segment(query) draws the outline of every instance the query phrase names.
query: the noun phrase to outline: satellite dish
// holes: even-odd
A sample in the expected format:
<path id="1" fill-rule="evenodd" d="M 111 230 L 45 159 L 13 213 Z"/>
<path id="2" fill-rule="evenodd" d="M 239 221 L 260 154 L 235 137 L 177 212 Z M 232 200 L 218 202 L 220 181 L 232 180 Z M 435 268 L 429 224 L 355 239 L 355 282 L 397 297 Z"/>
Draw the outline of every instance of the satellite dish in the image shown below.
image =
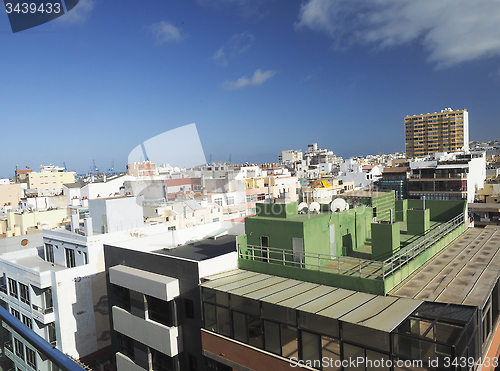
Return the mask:
<path id="1" fill-rule="evenodd" d="M 344 199 L 342 198 L 337 198 L 331 202 L 330 206 L 330 210 L 333 212 L 341 212 L 348 209 L 348 205 Z M 347 208 L 346 206 L 347 204 Z"/>
<path id="2" fill-rule="evenodd" d="M 309 206 L 309 211 L 312 213 L 319 213 L 320 211 L 320 204 L 317 202 L 312 202 Z"/>
<path id="3" fill-rule="evenodd" d="M 308 207 L 307 203 L 303 202 L 298 205 L 298 212 L 301 213 L 306 213 L 308 211 Z"/>

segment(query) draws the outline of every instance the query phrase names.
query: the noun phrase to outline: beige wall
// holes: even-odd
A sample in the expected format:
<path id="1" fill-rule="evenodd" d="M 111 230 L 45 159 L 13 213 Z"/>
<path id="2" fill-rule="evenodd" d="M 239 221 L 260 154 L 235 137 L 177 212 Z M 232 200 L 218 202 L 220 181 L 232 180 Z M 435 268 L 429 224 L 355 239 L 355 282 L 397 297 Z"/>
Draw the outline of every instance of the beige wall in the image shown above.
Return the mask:
<path id="1" fill-rule="evenodd" d="M 28 186 L 31 189 L 38 189 L 38 195 L 44 195 L 51 190 L 58 190 L 62 193 L 63 184 L 68 183 L 74 183 L 76 172 L 56 172 L 52 173 L 29 173 Z"/>
<path id="2" fill-rule="evenodd" d="M 41 211 L 25 212 L 21 213 L 17 212 L 7 212 L 7 228 L 10 228 L 13 236 L 16 236 L 24 234 L 28 234 L 28 229 L 31 227 L 36 227 L 40 222 L 40 229 L 43 224 L 47 224 L 49 228 L 55 227 L 60 225 L 67 221 L 68 215 L 68 208 L 58 209 Z M 30 233 L 34 232 L 30 228 Z M 6 237 L 10 237 L 8 232 Z"/>
<path id="3" fill-rule="evenodd" d="M 21 197 L 23 197 L 23 192 L 21 184 L 4 184 L 0 186 L 0 208 L 2 208 L 5 204 L 10 203 L 15 208 L 17 208 Z"/>

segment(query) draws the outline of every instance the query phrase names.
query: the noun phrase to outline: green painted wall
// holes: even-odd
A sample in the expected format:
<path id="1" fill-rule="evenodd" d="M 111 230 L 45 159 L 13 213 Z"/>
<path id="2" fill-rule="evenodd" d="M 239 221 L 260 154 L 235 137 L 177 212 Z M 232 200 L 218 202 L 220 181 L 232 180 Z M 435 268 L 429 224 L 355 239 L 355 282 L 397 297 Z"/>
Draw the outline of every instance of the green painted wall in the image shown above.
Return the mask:
<path id="1" fill-rule="evenodd" d="M 267 217 L 282 218 L 286 218 L 295 216 L 298 212 L 298 206 L 296 202 L 286 204 L 272 203 L 256 203 L 256 212 L 257 216 Z"/>
<path id="2" fill-rule="evenodd" d="M 430 219 L 433 221 L 444 222 L 448 221 L 452 219 L 461 213 L 465 212 L 466 202 L 459 200 L 454 201 L 438 200 L 425 200 L 426 209 L 430 209 Z M 408 208 L 422 208 L 423 202 L 422 200 L 408 199 Z"/>
<path id="3" fill-rule="evenodd" d="M 382 261 L 390 257 L 399 251 L 400 247 L 400 224 L 397 222 L 392 224 L 388 223 L 377 223 L 372 223 L 372 231 L 371 235 L 372 241 L 372 260 Z"/>
<path id="4" fill-rule="evenodd" d="M 425 234 L 429 230 L 430 226 L 430 219 L 431 209 L 408 209 L 407 214 L 407 233 L 411 235 L 418 235 Z"/>
<path id="5" fill-rule="evenodd" d="M 409 200 L 406 199 L 402 200 L 396 200 L 395 203 L 395 209 L 396 211 L 395 216 L 395 220 L 398 221 L 406 222 L 407 220 L 408 201 Z"/>
<path id="6" fill-rule="evenodd" d="M 383 194 L 372 197 L 372 207 L 376 208 L 376 213 L 377 221 L 390 221 L 390 209 L 395 210 L 395 194 L 394 190 L 389 192 L 384 192 Z"/>

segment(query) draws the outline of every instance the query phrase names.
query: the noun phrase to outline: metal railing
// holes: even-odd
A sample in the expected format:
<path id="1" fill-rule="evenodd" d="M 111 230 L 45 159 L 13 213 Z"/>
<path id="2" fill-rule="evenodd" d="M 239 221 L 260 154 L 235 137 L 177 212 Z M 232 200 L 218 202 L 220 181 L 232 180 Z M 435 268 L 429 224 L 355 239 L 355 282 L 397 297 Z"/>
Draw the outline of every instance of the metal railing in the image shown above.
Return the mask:
<path id="1" fill-rule="evenodd" d="M 305 268 L 333 273 L 362 277 L 370 276 L 376 279 L 382 279 L 382 262 L 345 256 L 339 256 L 335 257 L 327 254 L 300 252 L 293 252 L 292 250 L 244 244 L 238 244 L 238 254 L 239 258 L 246 259 L 268 263 L 280 264 L 286 266 Z"/>
<path id="2" fill-rule="evenodd" d="M 325 254 L 302 252 L 294 252 L 288 249 L 258 246 L 259 245 L 238 244 L 238 258 L 295 267 L 304 268 L 327 272 L 359 277 L 383 280 L 394 273 L 451 232 L 464 223 L 464 213 L 457 216 L 445 224 L 439 226 L 426 235 L 419 238 L 414 242 L 400 250 L 400 251 L 384 261 L 377 261 L 345 256 L 338 256 L 336 257 Z"/>
<path id="3" fill-rule="evenodd" d="M 384 261 L 382 268 L 382 275 L 384 279 L 392 274 L 401 268 L 444 237 L 459 226 L 464 223 L 464 214 L 462 213 L 445 224 L 439 226 L 424 236 L 418 239 L 414 242 L 400 250 L 400 251 Z"/>

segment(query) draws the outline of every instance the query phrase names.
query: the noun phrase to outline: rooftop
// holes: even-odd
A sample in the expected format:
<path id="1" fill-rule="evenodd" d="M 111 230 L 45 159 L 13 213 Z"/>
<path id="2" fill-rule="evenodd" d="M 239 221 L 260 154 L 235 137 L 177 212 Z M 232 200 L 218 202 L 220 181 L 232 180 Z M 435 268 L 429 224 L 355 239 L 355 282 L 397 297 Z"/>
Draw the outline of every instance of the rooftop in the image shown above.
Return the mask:
<path id="1" fill-rule="evenodd" d="M 391 332 L 406 318 L 416 310 L 424 301 L 413 299 L 380 296 L 296 280 L 236 269 L 231 271 L 203 278 L 207 281 L 200 285 L 205 288 L 214 289 L 251 299 L 257 300 L 327 317 L 367 327 L 386 332 Z"/>
<path id="2" fill-rule="evenodd" d="M 422 300 L 476 306 L 482 308 L 500 275 L 500 227 L 490 226 L 483 229 L 470 228 L 465 233 L 416 271 L 407 279 L 388 294 Z"/>
<path id="3" fill-rule="evenodd" d="M 236 240 L 235 236 L 229 235 L 222 236 L 215 239 L 209 238 L 203 240 L 185 244 L 174 248 L 161 249 L 152 252 L 164 255 L 197 261 L 201 261 L 212 258 L 232 252 L 236 252 Z"/>

